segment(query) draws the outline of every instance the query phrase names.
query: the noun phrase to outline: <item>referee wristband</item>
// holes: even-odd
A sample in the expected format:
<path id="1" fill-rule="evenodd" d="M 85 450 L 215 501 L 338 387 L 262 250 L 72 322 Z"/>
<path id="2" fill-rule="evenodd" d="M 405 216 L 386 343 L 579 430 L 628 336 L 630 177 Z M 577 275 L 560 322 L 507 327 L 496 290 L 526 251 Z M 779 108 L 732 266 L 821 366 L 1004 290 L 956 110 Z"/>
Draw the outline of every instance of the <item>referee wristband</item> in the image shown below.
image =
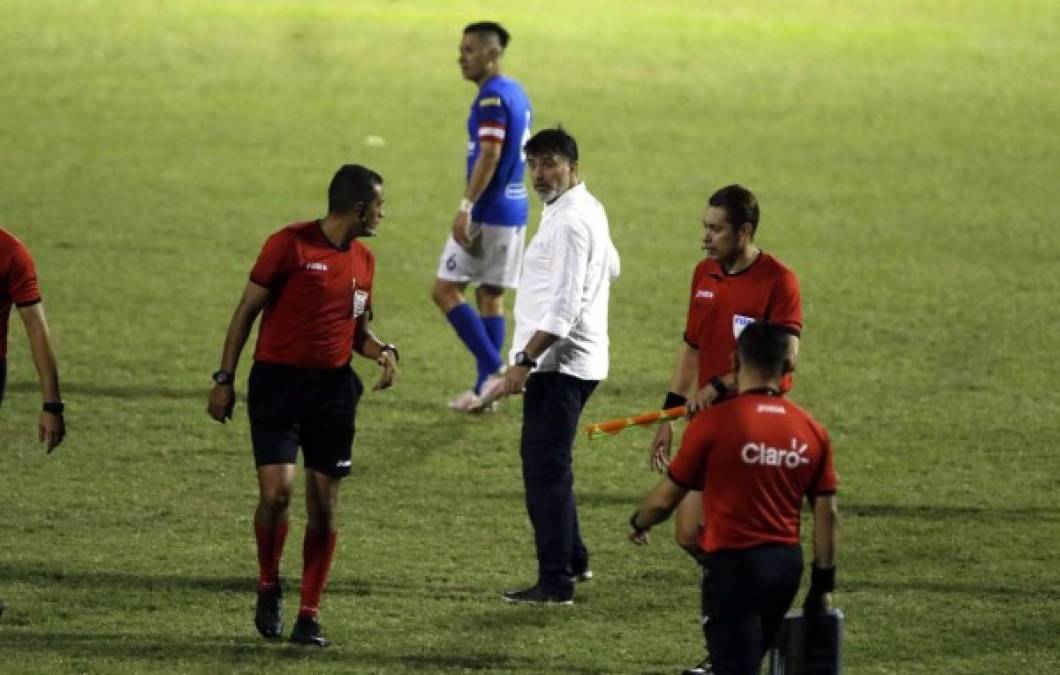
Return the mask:
<path id="1" fill-rule="evenodd" d="M 466 198 L 462 198 L 460 202 L 458 210 L 464 213 L 470 213 L 474 206 L 474 202 Z"/>
<path id="2" fill-rule="evenodd" d="M 826 568 L 821 568 L 814 562 L 811 569 L 811 576 L 809 594 L 820 594 L 834 592 L 835 582 L 836 567 Z"/>
<path id="3" fill-rule="evenodd" d="M 662 410 L 667 410 L 676 407 L 685 405 L 687 402 L 687 398 L 671 391 L 668 391 L 664 400 L 663 406 Z"/>
<path id="4" fill-rule="evenodd" d="M 728 389 L 723 382 L 720 377 L 714 376 L 709 382 L 710 385 L 714 387 L 717 393 L 717 398 L 719 399 L 724 397 L 728 393 Z"/>

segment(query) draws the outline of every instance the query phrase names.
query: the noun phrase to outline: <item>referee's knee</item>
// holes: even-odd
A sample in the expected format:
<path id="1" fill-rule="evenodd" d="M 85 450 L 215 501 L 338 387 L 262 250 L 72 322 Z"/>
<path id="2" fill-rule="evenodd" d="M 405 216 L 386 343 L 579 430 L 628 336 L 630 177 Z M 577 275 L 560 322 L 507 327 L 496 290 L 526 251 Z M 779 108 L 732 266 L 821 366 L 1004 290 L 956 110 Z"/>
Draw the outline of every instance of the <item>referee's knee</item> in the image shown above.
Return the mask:
<path id="1" fill-rule="evenodd" d="M 260 505 L 266 511 L 275 516 L 281 516 L 287 513 L 291 499 L 291 489 L 288 487 L 278 487 L 261 492 L 260 498 Z"/>

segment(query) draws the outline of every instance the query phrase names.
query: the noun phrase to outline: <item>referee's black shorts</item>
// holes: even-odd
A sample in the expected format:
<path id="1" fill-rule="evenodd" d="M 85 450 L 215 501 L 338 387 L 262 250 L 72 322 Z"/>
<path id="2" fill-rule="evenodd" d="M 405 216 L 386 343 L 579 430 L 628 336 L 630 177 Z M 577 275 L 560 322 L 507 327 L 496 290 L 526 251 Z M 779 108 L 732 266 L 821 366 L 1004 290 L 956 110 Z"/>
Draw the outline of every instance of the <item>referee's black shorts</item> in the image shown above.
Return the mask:
<path id="1" fill-rule="evenodd" d="M 284 365 L 256 362 L 251 370 L 248 387 L 248 415 L 250 419 L 252 445 L 257 466 L 296 463 L 298 447 L 302 447 L 304 467 L 340 479 L 350 474 L 357 404 L 363 392 L 363 384 L 349 365 L 334 369 L 307 369 Z"/>
<path id="2" fill-rule="evenodd" d="M 702 593 L 704 629 L 714 675 L 758 675 L 762 659 L 773 641 L 798 591 L 803 565 L 801 549 L 798 545 L 767 545 L 747 549 L 719 551 L 705 555 L 708 574 L 704 577 Z"/>

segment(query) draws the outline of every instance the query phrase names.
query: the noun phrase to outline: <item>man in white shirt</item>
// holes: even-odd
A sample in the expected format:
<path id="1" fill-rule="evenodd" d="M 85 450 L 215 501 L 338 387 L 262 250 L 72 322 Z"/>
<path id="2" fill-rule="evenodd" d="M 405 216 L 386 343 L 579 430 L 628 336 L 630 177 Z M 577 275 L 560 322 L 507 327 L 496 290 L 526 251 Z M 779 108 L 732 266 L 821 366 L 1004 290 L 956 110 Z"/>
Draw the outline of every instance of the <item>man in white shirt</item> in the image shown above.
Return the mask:
<path id="1" fill-rule="evenodd" d="M 619 274 L 619 256 L 611 241 L 605 210 L 579 179 L 577 141 L 561 128 L 542 130 L 527 142 L 524 149 L 534 189 L 544 203 L 540 226 L 526 250 L 514 308 L 515 328 L 509 370 L 484 395 L 484 401 L 524 392 L 521 456 L 527 509 L 534 530 L 539 569 L 537 583 L 527 589 L 503 593 L 507 602 L 572 603 L 575 579 L 589 579 L 588 554 L 580 535 L 574 497 L 571 452 L 580 414 L 592 392 L 608 371 L 607 315 L 610 283 Z"/>

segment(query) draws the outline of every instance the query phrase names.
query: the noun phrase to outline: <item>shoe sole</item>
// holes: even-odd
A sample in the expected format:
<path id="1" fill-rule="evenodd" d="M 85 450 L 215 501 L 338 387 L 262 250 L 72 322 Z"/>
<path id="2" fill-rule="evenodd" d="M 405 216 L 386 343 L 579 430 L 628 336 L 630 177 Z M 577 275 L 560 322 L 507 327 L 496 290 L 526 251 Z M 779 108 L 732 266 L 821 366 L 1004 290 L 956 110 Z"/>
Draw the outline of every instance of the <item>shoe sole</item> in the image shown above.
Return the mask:
<path id="1" fill-rule="evenodd" d="M 573 600 L 550 600 L 546 601 L 542 600 L 531 600 L 515 599 L 502 595 L 502 599 L 505 603 L 512 604 L 541 605 L 539 606 L 558 605 L 569 606 L 574 604 Z"/>

